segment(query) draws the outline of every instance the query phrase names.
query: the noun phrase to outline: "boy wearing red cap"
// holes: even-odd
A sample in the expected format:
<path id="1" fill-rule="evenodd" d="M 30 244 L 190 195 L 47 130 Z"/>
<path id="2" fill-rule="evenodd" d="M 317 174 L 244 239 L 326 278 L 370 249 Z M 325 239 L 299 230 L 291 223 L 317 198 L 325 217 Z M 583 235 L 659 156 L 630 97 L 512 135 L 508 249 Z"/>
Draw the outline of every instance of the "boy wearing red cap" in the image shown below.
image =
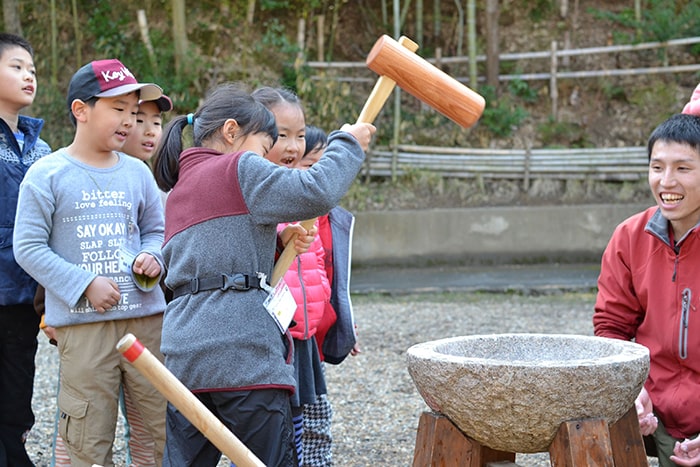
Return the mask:
<path id="1" fill-rule="evenodd" d="M 162 113 L 171 111 L 173 107 L 171 99 L 163 93 L 158 99 L 148 101 L 140 100 L 135 124 L 122 148 L 122 152 L 146 162 L 150 160 L 160 140 L 162 133 Z M 124 418 L 124 437 L 126 441 L 126 465 L 136 465 L 140 467 L 155 467 L 159 465 L 156 459 L 154 447 L 155 443 L 153 438 L 146 428 L 142 417 L 128 391 L 122 388 L 119 404 Z M 72 467 L 67 448 L 59 433 L 54 438 L 54 449 L 52 461 L 52 467 Z M 44 326 L 43 330 L 49 336 L 53 336 L 55 332 L 53 328 Z M 60 417 L 60 411 L 57 411 L 57 421 Z"/>
<path id="2" fill-rule="evenodd" d="M 160 344 L 160 325 L 166 302 L 158 283 L 163 270 L 160 249 L 163 239 L 163 211 L 159 192 L 148 166 L 121 152 L 129 133 L 134 131 L 139 100 L 157 100 L 163 93 L 158 85 L 138 82 L 130 71 L 116 59 L 92 61 L 78 70 L 70 81 L 67 101 L 76 130 L 73 142 L 42 159 L 29 170 L 20 188 L 14 243 L 14 252 L 19 264 L 46 289 L 45 324 L 55 329 L 61 368 L 58 402 L 60 413 L 58 431 L 67 446 L 73 467 L 112 466 L 112 445 L 115 431 L 120 384 L 128 388 L 155 442 L 156 459 L 160 462 L 164 445 L 166 401 L 138 371 L 124 360 L 114 347 L 126 333 L 132 333 L 157 354 Z"/>

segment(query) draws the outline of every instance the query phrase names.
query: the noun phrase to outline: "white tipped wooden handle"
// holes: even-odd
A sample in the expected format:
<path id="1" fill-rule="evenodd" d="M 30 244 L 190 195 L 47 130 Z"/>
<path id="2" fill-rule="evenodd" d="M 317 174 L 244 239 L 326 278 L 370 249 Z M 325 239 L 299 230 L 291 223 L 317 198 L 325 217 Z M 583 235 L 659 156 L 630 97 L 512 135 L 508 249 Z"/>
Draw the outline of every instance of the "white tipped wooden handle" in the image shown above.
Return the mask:
<path id="1" fill-rule="evenodd" d="M 126 334 L 118 343 L 116 347 L 118 351 L 142 373 L 161 394 L 171 403 L 208 439 L 233 462 L 239 467 L 266 467 L 263 463 L 198 399 L 132 334 Z"/>
<path id="2" fill-rule="evenodd" d="M 396 81 L 387 76 L 380 76 L 377 81 L 358 118 L 356 123 L 372 123 L 380 111 L 396 85 Z M 419 47 L 417 43 L 405 36 L 401 36 L 397 42 L 410 51 L 415 52 Z"/>

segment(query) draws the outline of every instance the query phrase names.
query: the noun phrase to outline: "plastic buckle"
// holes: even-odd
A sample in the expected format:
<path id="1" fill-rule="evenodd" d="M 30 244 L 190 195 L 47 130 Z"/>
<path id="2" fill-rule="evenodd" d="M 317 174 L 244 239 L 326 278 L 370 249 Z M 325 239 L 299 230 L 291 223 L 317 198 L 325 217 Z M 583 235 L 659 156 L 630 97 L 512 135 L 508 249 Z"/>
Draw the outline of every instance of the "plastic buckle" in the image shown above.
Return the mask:
<path id="1" fill-rule="evenodd" d="M 238 273 L 233 275 L 222 275 L 223 281 L 222 290 L 235 289 L 233 290 L 244 291 L 250 289 L 247 276 L 243 274 Z"/>
<path id="2" fill-rule="evenodd" d="M 195 294 L 199 292 L 199 288 L 200 284 L 199 282 L 199 278 L 192 278 L 190 282 L 190 292 L 191 294 Z"/>

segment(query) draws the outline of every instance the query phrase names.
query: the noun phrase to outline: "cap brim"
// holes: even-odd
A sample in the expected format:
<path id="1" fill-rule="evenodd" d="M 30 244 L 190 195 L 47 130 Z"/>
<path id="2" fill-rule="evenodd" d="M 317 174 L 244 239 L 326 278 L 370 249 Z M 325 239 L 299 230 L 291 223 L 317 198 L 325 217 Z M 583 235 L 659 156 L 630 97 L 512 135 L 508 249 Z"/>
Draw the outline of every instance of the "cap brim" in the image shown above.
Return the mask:
<path id="1" fill-rule="evenodd" d="M 158 106 L 162 112 L 168 112 L 173 110 L 174 106 L 172 101 L 169 97 L 164 94 L 161 97 L 156 100 L 156 102 Z"/>
<path id="2" fill-rule="evenodd" d="M 134 84 L 126 84 L 95 95 L 95 97 L 114 97 L 130 93 L 136 91 L 140 91 L 139 98 L 142 100 L 156 100 L 163 94 L 163 90 L 158 85 L 150 83 L 136 83 Z"/>
<path id="3" fill-rule="evenodd" d="M 171 99 L 167 95 L 163 94 L 160 97 L 154 100 L 150 100 L 139 99 L 139 105 L 140 105 L 146 102 L 151 102 L 156 105 L 160 112 L 167 112 L 172 111 L 174 107 Z"/>

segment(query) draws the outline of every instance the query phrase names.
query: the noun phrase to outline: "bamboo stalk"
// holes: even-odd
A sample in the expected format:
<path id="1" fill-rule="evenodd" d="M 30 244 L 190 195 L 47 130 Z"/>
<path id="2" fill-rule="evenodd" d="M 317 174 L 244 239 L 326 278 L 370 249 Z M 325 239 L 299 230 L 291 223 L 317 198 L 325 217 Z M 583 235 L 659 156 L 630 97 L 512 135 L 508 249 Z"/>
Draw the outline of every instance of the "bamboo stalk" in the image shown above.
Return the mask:
<path id="1" fill-rule="evenodd" d="M 146 14 L 144 9 L 139 9 L 137 13 L 137 17 L 141 38 L 147 51 L 149 57 L 149 61 L 151 66 L 151 70 L 154 75 L 157 75 L 158 70 L 157 66 L 157 62 L 153 46 L 150 40 L 150 36 Z"/>

